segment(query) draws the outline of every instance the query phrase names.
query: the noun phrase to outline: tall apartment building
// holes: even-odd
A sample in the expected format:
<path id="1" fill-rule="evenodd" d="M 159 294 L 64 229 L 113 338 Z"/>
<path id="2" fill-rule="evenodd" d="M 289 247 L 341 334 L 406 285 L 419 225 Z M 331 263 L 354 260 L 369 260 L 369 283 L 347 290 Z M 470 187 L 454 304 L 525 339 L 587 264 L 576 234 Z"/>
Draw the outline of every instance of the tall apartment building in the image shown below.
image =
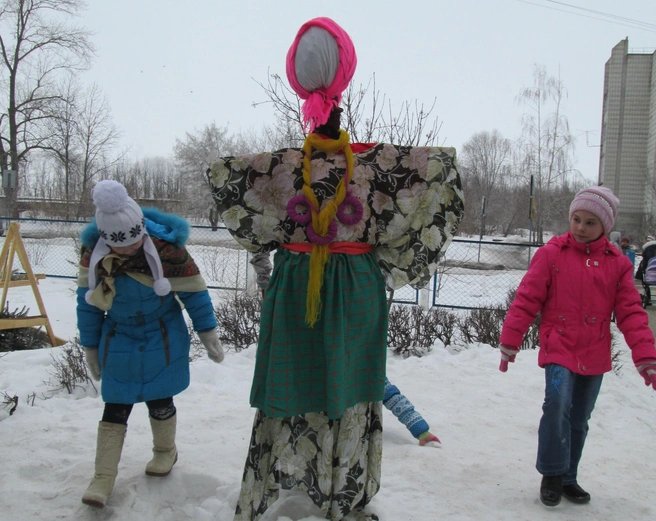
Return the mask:
<path id="1" fill-rule="evenodd" d="M 645 233 L 654 233 L 656 229 L 656 52 L 629 52 L 628 38 L 619 42 L 612 50 L 610 59 L 606 62 L 605 68 L 599 175 L 599 183 L 612 189 L 618 196 L 621 202 L 615 227 L 639 244 Z"/>

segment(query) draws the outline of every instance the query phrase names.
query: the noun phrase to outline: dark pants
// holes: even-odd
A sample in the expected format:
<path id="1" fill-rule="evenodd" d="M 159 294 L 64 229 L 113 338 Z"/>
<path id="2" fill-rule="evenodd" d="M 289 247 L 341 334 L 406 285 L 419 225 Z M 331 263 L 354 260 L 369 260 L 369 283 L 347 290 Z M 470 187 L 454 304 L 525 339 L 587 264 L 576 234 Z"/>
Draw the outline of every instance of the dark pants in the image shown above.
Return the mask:
<path id="1" fill-rule="evenodd" d="M 565 475 L 564 484 L 572 484 L 577 482 L 577 471 L 589 427 L 588 423 L 601 387 L 603 375 L 585 376 L 574 373 L 563 367 L 555 364 L 550 364 L 545 367 L 545 376 L 546 382 L 542 416 L 538 433 L 538 451 L 536 467 L 540 474 L 548 476 Z"/>
<path id="2" fill-rule="evenodd" d="M 126 404 L 106 403 L 102 419 L 103 422 L 127 425 L 127 421 L 133 408 L 133 404 Z M 160 399 L 145 402 L 148 408 L 150 417 L 156 420 L 165 420 L 175 415 L 176 411 L 172 397 Z"/>

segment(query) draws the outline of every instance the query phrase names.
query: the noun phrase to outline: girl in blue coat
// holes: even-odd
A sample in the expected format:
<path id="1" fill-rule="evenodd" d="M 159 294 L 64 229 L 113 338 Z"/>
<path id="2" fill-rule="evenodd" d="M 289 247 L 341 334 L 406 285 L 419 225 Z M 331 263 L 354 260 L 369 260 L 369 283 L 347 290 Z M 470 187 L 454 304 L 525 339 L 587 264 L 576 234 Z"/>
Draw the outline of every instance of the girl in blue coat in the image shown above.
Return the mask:
<path id="1" fill-rule="evenodd" d="M 102 378 L 101 391 L 105 406 L 98 430 L 94 477 L 82 499 L 83 504 L 103 508 L 114 485 L 130 412 L 134 403 L 145 402 L 148 408 L 153 437 L 153 457 L 146 467 L 146 475 L 167 476 L 178 457 L 175 444 L 176 412 L 172 397 L 189 386 L 189 360 L 190 338 L 182 309 L 185 308 L 210 358 L 217 363 L 223 360 L 223 349 L 215 329 L 217 325 L 212 304 L 204 281 L 195 263 L 183 246 L 190 232 L 188 223 L 178 216 L 140 208 L 119 182 L 107 180 L 97 184 L 92 194 L 96 210 L 95 220 L 81 234 L 82 248 L 77 295 L 77 323 L 89 373 L 98 381 Z"/>

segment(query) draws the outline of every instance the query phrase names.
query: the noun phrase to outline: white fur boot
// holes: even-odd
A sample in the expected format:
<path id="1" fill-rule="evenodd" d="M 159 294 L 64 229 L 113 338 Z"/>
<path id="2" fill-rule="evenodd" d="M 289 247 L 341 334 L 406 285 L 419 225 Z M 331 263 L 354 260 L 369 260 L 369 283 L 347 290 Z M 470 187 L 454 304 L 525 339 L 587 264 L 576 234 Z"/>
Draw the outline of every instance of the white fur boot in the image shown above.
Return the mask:
<path id="1" fill-rule="evenodd" d="M 150 476 L 164 477 L 168 475 L 177 460 L 177 450 L 175 444 L 177 413 L 165 420 L 156 420 L 151 417 L 150 421 L 153 437 L 153 457 L 146 467 L 145 473 Z"/>
<path id="2" fill-rule="evenodd" d="M 82 499 L 82 503 L 98 508 L 103 508 L 113 489 L 118 470 L 118 464 L 120 460 L 127 426 L 122 424 L 109 423 L 100 421 L 98 428 L 94 476 Z"/>

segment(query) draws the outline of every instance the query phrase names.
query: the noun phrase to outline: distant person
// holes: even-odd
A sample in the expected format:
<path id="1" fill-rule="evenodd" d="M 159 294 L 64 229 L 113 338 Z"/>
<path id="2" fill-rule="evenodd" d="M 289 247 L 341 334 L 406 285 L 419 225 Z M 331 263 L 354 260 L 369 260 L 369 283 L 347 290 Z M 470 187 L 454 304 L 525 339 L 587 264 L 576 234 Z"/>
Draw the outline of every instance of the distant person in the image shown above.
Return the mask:
<path id="1" fill-rule="evenodd" d="M 217 363 L 223 360 L 224 354 L 217 332 L 213 306 L 204 281 L 194 261 L 184 247 L 190 227 L 183 218 L 152 209 L 142 210 L 119 182 L 107 180 L 98 183 L 93 190 L 93 200 L 97 209 L 94 221 L 85 228 L 81 235 L 82 248 L 77 291 L 77 323 L 89 373 L 96 381 L 102 378 L 101 393 L 105 404 L 102 418 L 98 426 L 94 476 L 82 499 L 83 504 L 103 508 L 114 486 L 130 413 L 135 403 L 145 402 L 148 409 L 153 439 L 153 458 L 146 466 L 146 475 L 162 477 L 169 474 L 178 457 L 175 443 L 177 416 L 172 397 L 188 387 L 190 378 L 189 365 L 190 337 L 182 310 L 184 306 L 210 358 Z"/>
<path id="2" fill-rule="evenodd" d="M 648 306 L 652 305 L 651 296 L 650 285 L 644 282 L 644 275 L 650 259 L 656 255 L 656 241 L 652 235 L 648 235 L 645 242 L 642 247 L 642 257 L 635 275 L 636 279 L 643 281 L 643 286 L 645 294 L 645 305 Z"/>
<path id="3" fill-rule="evenodd" d="M 540 499 L 547 507 L 559 504 L 562 496 L 575 503 L 588 503 L 591 495 L 579 485 L 577 479 L 578 467 L 588 430 L 588 423 L 598 395 L 604 374 L 612 369 L 610 317 L 612 312 L 616 314 L 617 324 L 632 352 L 633 362 L 647 384 L 656 389 L 656 352 L 647 314 L 642 307 L 639 294 L 633 282 L 631 262 L 603 236 L 605 231 L 613 228 L 619 201 L 609 188 L 594 186 L 579 191 L 571 204 L 569 212 L 570 229 L 566 234 L 552 238 L 546 245 L 538 249 L 507 313 L 500 338 L 501 362 L 499 368 L 504 373 L 519 351 L 524 335 L 537 314 L 541 312 L 539 366 L 545 369 L 546 385 L 538 436 L 537 470 L 543 476 L 540 489 Z"/>
<path id="4" fill-rule="evenodd" d="M 622 253 L 628 257 L 634 269 L 632 272 L 632 275 L 635 268 L 635 262 L 636 256 L 635 251 L 631 248 L 630 243 L 630 238 L 624 235 L 621 239 L 620 244 Z"/>
<path id="5" fill-rule="evenodd" d="M 618 231 L 612 231 L 609 236 L 611 244 L 612 244 L 619 250 L 621 250 L 621 233 Z"/>

